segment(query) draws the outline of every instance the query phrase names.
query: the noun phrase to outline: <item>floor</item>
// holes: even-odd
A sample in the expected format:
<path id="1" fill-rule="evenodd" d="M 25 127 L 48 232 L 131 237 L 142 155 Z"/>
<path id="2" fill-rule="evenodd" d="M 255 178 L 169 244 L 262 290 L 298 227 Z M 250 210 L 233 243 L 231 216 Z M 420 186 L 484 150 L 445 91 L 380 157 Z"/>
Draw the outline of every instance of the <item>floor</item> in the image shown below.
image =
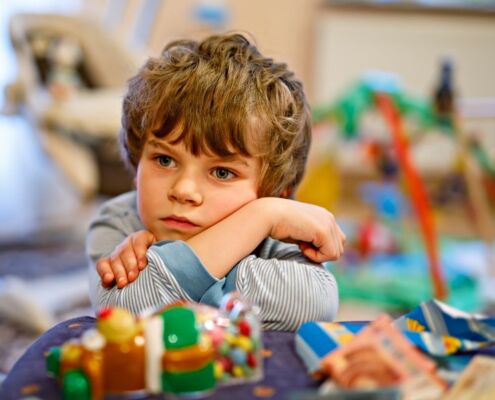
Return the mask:
<path id="1" fill-rule="evenodd" d="M 37 336 L 37 331 L 24 324 L 29 315 L 28 295 L 19 303 L 20 293 L 28 294 L 35 305 L 47 298 L 47 294 L 56 292 L 56 287 L 68 287 L 64 284 L 60 285 L 54 284 L 43 293 L 39 291 L 42 277 L 63 276 L 65 280 L 72 274 L 86 275 L 86 261 L 84 253 L 84 237 L 90 218 L 99 202 L 82 203 L 63 175 L 44 154 L 39 142 L 36 131 L 20 116 L 0 116 L 0 188 L 0 269 L 0 315 L 0 373 L 7 372 L 24 349 Z M 6 318 L 5 309 L 10 305 L 15 317 L 22 317 L 17 321 L 13 318 Z M 84 301 L 86 294 L 81 302 L 80 314 L 87 314 L 88 300 Z M 61 312 L 53 322 L 66 317 Z M 23 303 L 28 309 L 19 310 Z M 64 310 L 75 312 L 76 307 Z M 85 290 L 87 285 L 83 283 Z"/>

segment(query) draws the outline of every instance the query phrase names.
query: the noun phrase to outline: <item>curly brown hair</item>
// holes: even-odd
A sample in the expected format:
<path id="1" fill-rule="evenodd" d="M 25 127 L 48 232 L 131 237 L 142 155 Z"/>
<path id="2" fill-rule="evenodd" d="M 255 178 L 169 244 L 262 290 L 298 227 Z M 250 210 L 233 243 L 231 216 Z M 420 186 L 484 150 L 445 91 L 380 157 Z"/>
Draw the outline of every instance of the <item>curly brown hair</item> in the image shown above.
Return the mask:
<path id="1" fill-rule="evenodd" d="M 311 139 L 311 122 L 309 108 L 302 85 L 284 63 L 279 63 L 263 56 L 253 44 L 241 34 L 213 35 L 200 42 L 189 40 L 174 41 L 166 46 L 159 57 L 149 59 L 133 78 L 129 80 L 128 90 L 124 98 L 120 142 L 126 162 L 135 172 L 149 133 L 161 138 L 178 129 L 180 133 L 174 142 L 183 142 L 188 150 L 195 154 L 215 154 L 221 157 L 237 153 L 247 156 L 259 157 L 261 161 L 259 196 L 280 196 L 285 189 L 291 194 L 300 182 L 303 176 Z"/>

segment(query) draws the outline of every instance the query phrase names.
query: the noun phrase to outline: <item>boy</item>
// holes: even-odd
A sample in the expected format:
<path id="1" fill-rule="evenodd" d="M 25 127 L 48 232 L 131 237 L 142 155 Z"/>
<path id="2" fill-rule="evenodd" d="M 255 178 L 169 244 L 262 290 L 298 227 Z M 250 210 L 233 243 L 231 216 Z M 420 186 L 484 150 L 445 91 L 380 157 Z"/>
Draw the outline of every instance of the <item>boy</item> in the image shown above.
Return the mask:
<path id="1" fill-rule="evenodd" d="M 338 292 L 334 277 L 319 263 L 341 257 L 345 237 L 330 213 L 322 208 L 289 199 L 302 177 L 310 144 L 311 126 L 309 110 L 301 85 L 285 65 L 266 58 L 241 34 L 208 37 L 204 42 L 178 41 L 167 45 L 159 58 L 150 58 L 131 81 L 123 105 L 121 143 L 126 160 L 135 173 L 136 191 L 122 195 L 106 203 L 90 227 L 87 249 L 90 258 L 92 297 L 97 306 L 118 305 L 137 313 L 182 299 L 217 305 L 224 294 L 236 289 L 258 306 L 265 329 L 294 330 L 306 320 L 330 320 L 335 317 L 338 305 Z"/>

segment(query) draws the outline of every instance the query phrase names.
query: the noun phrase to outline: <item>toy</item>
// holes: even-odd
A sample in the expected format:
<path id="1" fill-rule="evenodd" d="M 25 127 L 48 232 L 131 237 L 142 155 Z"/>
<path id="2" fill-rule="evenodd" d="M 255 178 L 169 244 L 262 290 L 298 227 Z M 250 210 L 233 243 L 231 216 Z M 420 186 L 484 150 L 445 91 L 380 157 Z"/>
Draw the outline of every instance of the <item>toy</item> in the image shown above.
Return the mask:
<path id="1" fill-rule="evenodd" d="M 352 285 L 346 295 L 357 296 L 357 269 L 361 274 L 362 282 L 370 289 L 369 279 L 373 274 L 379 277 L 376 282 L 382 282 L 380 287 L 391 289 L 409 302 L 408 291 L 418 293 L 417 288 L 402 288 L 399 280 L 392 282 L 377 272 L 379 266 L 389 264 L 397 267 L 391 272 L 404 277 L 404 267 L 428 266 L 433 297 L 456 302 L 460 297 L 453 289 L 461 290 L 459 275 L 461 269 L 474 301 L 470 301 L 469 308 L 480 301 L 477 292 L 482 293 L 482 300 L 494 303 L 495 299 L 493 288 L 495 281 L 495 226 L 493 216 L 495 204 L 495 165 L 490 143 L 476 131 L 467 132 L 456 106 L 452 64 L 448 61 L 442 63 L 440 78 L 431 101 L 412 98 L 400 89 L 396 76 L 383 73 L 370 73 L 354 85 L 333 103 L 315 108 L 312 116 L 317 127 L 330 126 L 326 130 L 346 152 L 329 153 L 327 145 L 326 158 L 338 159 L 339 165 L 354 179 L 340 178 L 346 205 L 342 214 L 361 222 L 357 225 L 347 224 L 348 246 L 343 262 L 348 266 L 357 266 L 348 277 Z M 471 266 L 472 262 L 458 263 L 439 248 L 445 249 L 448 236 L 438 236 L 435 224 L 437 216 L 447 235 L 462 232 L 463 239 L 477 232 L 484 245 L 482 250 L 483 270 L 477 274 Z M 384 187 L 395 187 L 408 196 L 408 204 L 414 212 L 413 225 L 408 213 L 387 214 L 394 209 L 394 198 L 384 193 L 383 202 L 367 199 L 355 187 L 363 187 L 362 179 L 375 179 Z M 339 283 L 341 295 L 346 292 L 343 282 L 346 273 L 342 272 Z M 418 252 L 415 225 L 418 229 L 423 251 Z M 352 202 L 354 194 L 361 194 L 357 208 Z M 469 217 L 472 227 L 457 217 Z M 328 186 L 323 176 L 317 184 Z M 399 303 L 395 299 L 385 304 L 395 306 Z M 422 272 L 415 274 L 425 283 Z M 420 175 L 417 166 L 422 166 L 421 171 L 425 179 Z M 424 252 L 427 257 L 426 263 L 422 258 Z M 446 287 L 452 288 L 450 297 Z M 467 123 L 470 115 L 464 113 Z"/>
<path id="2" fill-rule="evenodd" d="M 439 299 L 445 299 L 447 295 L 447 289 L 442 274 L 438 251 L 437 239 L 430 204 L 422 181 L 410 158 L 407 142 L 404 134 L 400 115 L 390 96 L 379 92 L 376 96 L 376 102 L 378 107 L 381 111 L 389 127 L 398 157 L 397 158 L 406 178 L 413 206 L 414 206 L 424 240 L 426 253 L 428 257 L 434 290 L 435 297 Z"/>
<path id="3" fill-rule="evenodd" d="M 408 143 L 403 126 L 402 115 L 410 114 L 417 118 L 422 126 L 430 126 L 436 123 L 436 116 L 431 108 L 404 95 L 398 88 L 396 83 L 387 77 L 374 77 L 363 80 L 353 88 L 333 106 L 329 108 L 316 109 L 314 115 L 315 123 L 329 118 L 337 121 L 342 128 L 344 135 L 351 137 L 355 135 L 357 130 L 359 119 L 366 110 L 376 106 L 389 128 L 393 146 L 396 156 L 394 161 L 389 157 L 381 161 L 387 161 L 381 166 L 384 173 L 395 173 L 395 169 L 390 167 L 396 162 L 406 181 L 411 202 L 417 217 L 425 248 L 428 259 L 433 288 L 434 296 L 439 299 L 445 299 L 447 295 L 447 290 L 443 275 L 438 252 L 437 238 L 432 215 L 432 211 L 423 182 L 420 176 L 411 160 Z M 386 151 L 383 155 L 387 155 Z"/>
<path id="4" fill-rule="evenodd" d="M 357 248 L 358 253 L 361 259 L 365 259 L 369 256 L 375 254 L 396 254 L 403 250 L 400 238 L 396 231 L 395 221 L 400 221 L 405 213 L 405 202 L 402 194 L 395 184 L 391 182 L 377 183 L 370 182 L 361 186 L 361 195 L 366 203 L 371 204 L 373 208 L 373 212 L 365 218 L 358 224 L 355 243 Z"/>
<path id="5" fill-rule="evenodd" d="M 453 68 L 450 60 L 445 60 L 442 65 L 440 83 L 434 95 L 434 107 L 440 121 L 446 126 L 459 142 L 460 148 L 460 161 L 474 218 L 474 223 L 480 236 L 485 243 L 487 256 L 487 268 L 484 277 L 481 281 L 481 289 L 485 298 L 492 304 L 495 300 L 491 287 L 495 281 L 495 251 L 493 247 L 495 240 L 495 225 L 493 221 L 490 203 L 490 186 L 483 187 L 488 181 L 489 175 L 494 176 L 495 170 L 491 165 L 489 157 L 477 139 L 472 135 L 468 135 L 463 127 L 455 106 L 455 94 L 452 76 Z"/>
<path id="6" fill-rule="evenodd" d="M 167 393 L 178 395 L 202 395 L 213 391 L 217 384 L 232 384 L 260 379 L 262 372 L 260 326 L 252 307 L 235 293 L 225 298 L 221 310 L 203 305 L 178 302 L 148 316 L 134 317 L 128 311 L 118 308 L 104 308 L 98 313 L 96 329 L 87 330 L 79 340 L 68 341 L 61 346 L 50 349 L 46 359 L 47 370 L 61 383 L 62 399 L 101 400 L 108 394 Z"/>

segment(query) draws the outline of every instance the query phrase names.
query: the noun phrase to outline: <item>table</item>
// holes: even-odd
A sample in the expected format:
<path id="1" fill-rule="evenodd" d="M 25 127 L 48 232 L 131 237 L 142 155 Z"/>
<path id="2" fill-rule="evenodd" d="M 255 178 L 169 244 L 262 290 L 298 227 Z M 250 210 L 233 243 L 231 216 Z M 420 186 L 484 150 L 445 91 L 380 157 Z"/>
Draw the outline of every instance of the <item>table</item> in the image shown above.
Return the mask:
<path id="1" fill-rule="evenodd" d="M 45 352 L 53 346 L 58 346 L 70 339 L 80 337 L 84 331 L 95 326 L 95 318 L 89 317 L 80 317 L 62 322 L 52 328 L 39 337 L 26 351 L 12 368 L 0 390 L 0 400 L 16 400 L 26 397 L 33 396 L 42 399 L 61 399 L 59 386 L 56 380 L 47 375 L 45 365 Z M 270 350 L 272 355 L 264 359 L 264 379 L 255 383 L 225 387 L 217 389 L 210 398 L 219 399 L 247 399 L 251 398 L 260 399 L 252 393 L 257 387 L 262 386 L 273 388 L 274 392 L 270 399 L 288 399 L 294 391 L 308 390 L 317 388 L 320 383 L 308 375 L 302 362 L 294 351 L 294 333 L 286 332 L 263 332 L 263 338 L 264 348 Z M 142 399 L 163 399 L 163 395 L 138 397 Z M 115 395 L 112 399 L 119 399 Z"/>

